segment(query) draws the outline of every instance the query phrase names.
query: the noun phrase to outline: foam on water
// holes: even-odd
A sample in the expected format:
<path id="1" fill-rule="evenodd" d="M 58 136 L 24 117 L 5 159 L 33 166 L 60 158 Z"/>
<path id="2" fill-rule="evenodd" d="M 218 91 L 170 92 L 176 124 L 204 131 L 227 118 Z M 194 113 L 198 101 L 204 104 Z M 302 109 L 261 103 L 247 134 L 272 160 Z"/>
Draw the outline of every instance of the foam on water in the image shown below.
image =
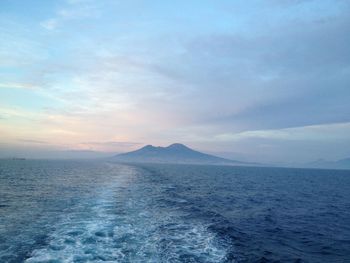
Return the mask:
<path id="1" fill-rule="evenodd" d="M 350 171 L 238 167 L 158 164 L 120 165 L 103 162 L 51 161 L 0 161 L 0 263 L 29 262 L 227 262 L 348 262 L 350 251 Z"/>
<path id="2" fill-rule="evenodd" d="M 185 214 L 175 205 L 170 206 L 163 205 L 159 200 L 164 197 L 163 189 L 151 187 L 144 180 L 134 180 L 142 175 L 136 169 L 125 166 L 114 167 L 119 170 L 119 176 L 112 182 L 103 188 L 96 191 L 96 196 L 78 203 L 63 214 L 57 220 L 54 226 L 55 230 L 49 233 L 44 246 L 34 249 L 25 262 L 31 263 L 36 262 L 150 262 L 221 262 L 225 257 L 226 251 L 218 242 L 214 233 L 210 232 L 207 225 L 199 220 L 184 220 Z M 187 201 L 174 199 L 173 202 L 183 203 Z"/>

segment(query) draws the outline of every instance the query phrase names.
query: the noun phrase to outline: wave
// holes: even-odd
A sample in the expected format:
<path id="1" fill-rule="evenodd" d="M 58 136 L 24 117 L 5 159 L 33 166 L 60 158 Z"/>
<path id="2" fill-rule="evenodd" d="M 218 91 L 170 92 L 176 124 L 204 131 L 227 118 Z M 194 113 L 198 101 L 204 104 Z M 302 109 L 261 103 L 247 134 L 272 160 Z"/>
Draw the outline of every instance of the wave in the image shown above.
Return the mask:
<path id="1" fill-rule="evenodd" d="M 47 235 L 45 244 L 33 250 L 25 262 L 29 263 L 38 262 L 85 262 L 89 261 L 100 262 L 106 261 L 113 262 L 224 262 L 227 253 L 226 248 L 220 244 L 215 232 L 210 231 L 210 226 L 198 219 L 194 218 L 189 219 L 188 214 L 181 209 L 181 204 L 185 204 L 187 200 L 163 196 L 167 188 L 171 189 L 171 185 L 158 186 L 147 176 L 145 171 L 128 166 L 114 165 L 113 169 L 118 170 L 117 175 L 112 182 L 102 188 L 97 189 L 94 196 L 77 203 L 58 218 L 54 226 L 54 230 Z"/>

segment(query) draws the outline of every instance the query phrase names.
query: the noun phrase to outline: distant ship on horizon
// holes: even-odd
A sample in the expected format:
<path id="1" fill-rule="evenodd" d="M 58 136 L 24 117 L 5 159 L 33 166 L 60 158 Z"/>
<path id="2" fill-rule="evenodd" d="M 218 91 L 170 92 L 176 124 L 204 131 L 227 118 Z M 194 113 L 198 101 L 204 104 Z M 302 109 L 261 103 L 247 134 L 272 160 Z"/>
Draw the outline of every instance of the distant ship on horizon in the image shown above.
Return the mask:
<path id="1" fill-rule="evenodd" d="M 23 161 L 27 159 L 23 157 L 12 157 L 11 160 L 19 160 Z"/>

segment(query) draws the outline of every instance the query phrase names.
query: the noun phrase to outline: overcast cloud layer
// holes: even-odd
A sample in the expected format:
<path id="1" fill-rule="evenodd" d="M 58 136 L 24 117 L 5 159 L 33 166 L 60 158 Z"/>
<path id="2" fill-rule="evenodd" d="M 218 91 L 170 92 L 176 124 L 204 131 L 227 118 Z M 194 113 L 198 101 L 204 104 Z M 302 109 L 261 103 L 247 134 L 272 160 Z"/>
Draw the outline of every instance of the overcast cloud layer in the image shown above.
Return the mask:
<path id="1" fill-rule="evenodd" d="M 197 149 L 227 157 L 266 162 L 305 162 L 320 158 L 333 160 L 350 156 L 350 6 L 348 1 L 307 0 L 301 1 L 111 1 L 76 0 L 58 1 L 35 1 L 3 0 L 0 4 L 0 134 L 0 156 L 19 154 L 40 157 L 56 151 L 81 150 L 120 152 L 138 148 L 144 144 L 166 145 L 175 142 L 181 142 Z"/>

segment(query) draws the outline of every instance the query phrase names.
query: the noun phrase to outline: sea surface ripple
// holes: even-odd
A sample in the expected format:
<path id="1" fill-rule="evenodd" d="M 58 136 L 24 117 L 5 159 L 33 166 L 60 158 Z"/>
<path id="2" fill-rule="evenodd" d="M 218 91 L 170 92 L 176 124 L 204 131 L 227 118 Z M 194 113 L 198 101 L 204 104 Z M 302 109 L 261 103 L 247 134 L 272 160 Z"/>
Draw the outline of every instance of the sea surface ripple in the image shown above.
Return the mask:
<path id="1" fill-rule="evenodd" d="M 350 171 L 245 167 L 184 165 L 128 165 L 102 161 L 38 161 L 2 160 L 0 164 L 0 262 L 183 262 L 350 262 Z"/>

